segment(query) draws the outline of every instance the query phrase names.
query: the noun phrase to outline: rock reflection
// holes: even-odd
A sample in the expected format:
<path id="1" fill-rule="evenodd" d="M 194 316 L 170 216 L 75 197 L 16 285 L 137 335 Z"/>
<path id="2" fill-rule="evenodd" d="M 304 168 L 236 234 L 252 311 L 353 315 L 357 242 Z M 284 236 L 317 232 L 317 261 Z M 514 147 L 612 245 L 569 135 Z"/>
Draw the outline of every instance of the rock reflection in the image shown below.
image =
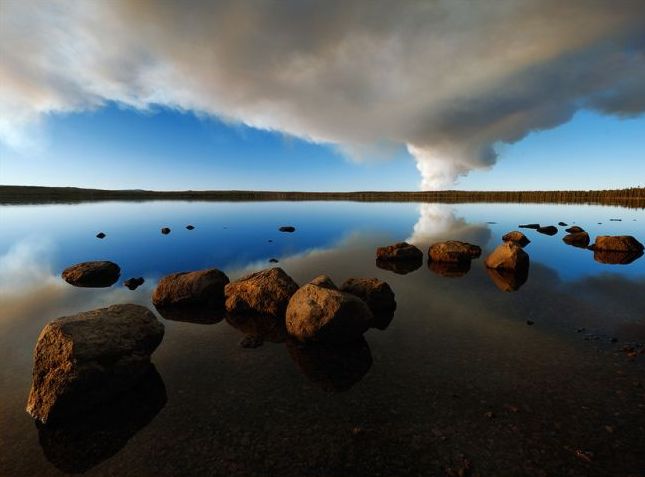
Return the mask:
<path id="1" fill-rule="evenodd" d="M 91 413 L 55 424 L 44 425 L 37 422 L 40 444 L 47 459 L 59 469 L 68 473 L 83 473 L 114 455 L 125 446 L 128 440 L 152 421 L 152 420 L 166 404 L 167 398 L 165 386 L 161 377 L 152 364 L 148 371 L 137 385 Z"/>
<path id="2" fill-rule="evenodd" d="M 409 260 L 395 261 L 380 259 L 376 258 L 376 267 L 386 270 L 391 271 L 397 274 L 404 275 L 412 272 L 420 268 L 423 262 L 422 257 L 417 260 Z"/>
<path id="3" fill-rule="evenodd" d="M 327 392 L 340 392 L 348 390 L 366 375 L 372 364 L 372 358 L 370 349 L 364 338 L 344 345 L 326 345 L 317 343 L 304 345 L 291 340 L 287 341 L 287 348 L 292 359 L 308 379 Z"/>
<path id="4" fill-rule="evenodd" d="M 433 272 L 437 274 L 445 277 L 454 278 L 461 277 L 468 273 L 471 267 L 471 262 L 470 260 L 459 262 L 438 262 L 430 260 L 428 263 L 428 268 Z"/>
<path id="5" fill-rule="evenodd" d="M 641 251 L 624 252 L 620 251 L 611 251 L 594 249 L 594 261 L 605 264 L 617 264 L 626 265 L 631 263 L 643 256 L 643 252 Z"/>
<path id="6" fill-rule="evenodd" d="M 486 271 L 493 282 L 501 291 L 508 292 L 516 291 L 527 282 L 529 267 L 520 267 L 514 270 L 508 269 L 494 269 L 486 267 Z"/>
<path id="7" fill-rule="evenodd" d="M 253 346 L 243 346 L 246 347 L 256 347 L 265 341 L 276 343 L 281 343 L 285 341 L 287 337 L 286 327 L 283 320 L 279 320 L 274 317 L 254 314 L 245 315 L 243 314 L 236 314 L 234 315 L 226 314 L 226 322 L 234 328 L 240 331 L 246 336 L 245 342 L 256 344 Z"/>
<path id="8" fill-rule="evenodd" d="M 225 315 L 225 310 L 221 307 L 216 307 L 201 305 L 178 305 L 176 306 L 155 306 L 156 311 L 166 320 L 184 322 L 199 324 L 216 324 L 223 320 Z"/>

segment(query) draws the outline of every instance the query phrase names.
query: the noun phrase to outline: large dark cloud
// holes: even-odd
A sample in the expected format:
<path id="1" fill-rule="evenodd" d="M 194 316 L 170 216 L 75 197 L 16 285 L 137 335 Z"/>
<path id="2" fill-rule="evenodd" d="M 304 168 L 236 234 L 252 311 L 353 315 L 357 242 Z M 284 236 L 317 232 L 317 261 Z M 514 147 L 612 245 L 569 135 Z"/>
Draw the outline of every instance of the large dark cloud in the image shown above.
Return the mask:
<path id="1" fill-rule="evenodd" d="M 9 0 L 1 3 L 0 28 L 0 137 L 14 144 L 21 140 L 20 130 L 43 114 L 97 108 L 109 100 L 144 109 L 156 104 L 207 114 L 316 141 L 332 143 L 358 159 L 386 146 L 406 146 L 416 159 L 426 188 L 444 185 L 473 169 L 490 167 L 496 161 L 495 143 L 517 141 L 533 130 L 551 128 L 566 121 L 581 107 L 621 116 L 639 115 L 645 107 L 645 11 L 642 0 L 585 0 L 403 1 L 374 0 L 165 2 L 143 0 L 98 2 Z"/>

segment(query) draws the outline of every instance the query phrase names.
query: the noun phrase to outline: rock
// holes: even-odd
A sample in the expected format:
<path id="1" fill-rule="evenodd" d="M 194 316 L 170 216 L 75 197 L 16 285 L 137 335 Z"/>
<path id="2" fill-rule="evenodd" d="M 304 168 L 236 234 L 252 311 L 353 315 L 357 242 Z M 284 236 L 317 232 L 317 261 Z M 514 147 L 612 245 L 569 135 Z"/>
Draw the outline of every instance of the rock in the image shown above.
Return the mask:
<path id="1" fill-rule="evenodd" d="M 145 282 L 144 278 L 143 277 L 133 278 L 135 277 L 127 279 L 123 283 L 123 285 L 131 290 L 135 290 Z"/>
<path id="2" fill-rule="evenodd" d="M 296 231 L 295 227 L 291 226 L 282 226 L 277 229 L 281 232 L 291 233 Z"/>
<path id="3" fill-rule="evenodd" d="M 529 256 L 521 247 L 513 242 L 505 242 L 500 245 L 486 258 L 485 263 L 486 267 L 494 269 L 519 270 L 529 269 Z"/>
<path id="4" fill-rule="evenodd" d="M 423 252 L 415 246 L 406 242 L 400 242 L 395 244 L 383 247 L 378 247 L 376 252 L 377 260 L 406 261 L 418 261 L 422 262 L 423 258 Z"/>
<path id="5" fill-rule="evenodd" d="M 558 230 L 557 227 L 550 225 L 552 226 L 547 226 L 536 228 L 537 232 L 547 235 L 551 236 L 557 234 Z"/>
<path id="6" fill-rule="evenodd" d="M 358 297 L 366 303 L 372 313 L 373 318 L 369 325 L 371 328 L 385 329 L 392 320 L 397 306 L 395 299 L 395 295 L 391 288 L 387 283 L 376 278 L 350 278 L 341 285 L 340 290 L 351 294 Z"/>
<path id="7" fill-rule="evenodd" d="M 165 328 L 148 308 L 132 304 L 124 304 L 85 312 L 51 321 L 41 331 L 34 353 L 33 381 L 27 405 L 27 412 L 36 419 L 44 423 L 75 415 L 109 401 L 118 394 L 132 387 L 139 381 L 149 368 L 151 354 L 161 342 Z"/>
<path id="8" fill-rule="evenodd" d="M 69 284 L 79 287 L 109 287 L 117 281 L 120 275 L 120 267 L 116 264 L 110 261 L 90 261 L 76 264 L 65 269 L 62 273 L 62 278 Z"/>
<path id="9" fill-rule="evenodd" d="M 163 227 L 161 230 L 161 233 L 165 235 L 169 234 L 171 231 L 171 229 L 167 227 Z"/>
<path id="10" fill-rule="evenodd" d="M 329 276 L 325 275 L 319 275 L 310 281 L 309 283 L 315 285 L 325 288 L 336 290 L 338 290 L 338 288 L 334 283 Z"/>
<path id="11" fill-rule="evenodd" d="M 228 284 L 225 288 L 226 310 L 231 314 L 250 314 L 267 315 L 279 318 L 283 317 L 290 299 L 298 288 L 297 283 L 279 267 L 275 267 L 254 273 Z"/>
<path id="12" fill-rule="evenodd" d="M 562 222 L 558 222 L 558 225 L 561 226 L 568 226 L 568 224 L 564 222 L 560 221 Z"/>
<path id="13" fill-rule="evenodd" d="M 528 268 L 519 268 L 515 270 L 486 268 L 487 273 L 497 288 L 504 292 L 510 292 L 517 291 L 521 286 L 525 284 L 528 278 Z"/>
<path id="14" fill-rule="evenodd" d="M 228 277 L 218 269 L 213 268 L 206 270 L 176 273 L 163 277 L 158 283 L 152 295 L 152 303 L 158 307 L 192 305 L 207 305 L 215 307 L 224 305 L 224 288 L 229 282 Z"/>
<path id="15" fill-rule="evenodd" d="M 428 267 L 432 272 L 447 278 L 457 278 L 463 276 L 469 272 L 471 267 L 471 262 L 469 259 L 468 261 L 456 262 L 440 262 L 428 261 Z"/>
<path id="16" fill-rule="evenodd" d="M 96 238 L 101 239 L 105 238 L 106 236 L 106 234 L 102 232 L 101 232 L 96 235 Z"/>
<path id="17" fill-rule="evenodd" d="M 520 228 L 536 229 L 540 228 L 540 224 L 526 224 L 522 225 L 518 225 L 519 229 Z"/>
<path id="18" fill-rule="evenodd" d="M 578 247 L 585 248 L 589 245 L 590 240 L 589 236 L 587 232 L 579 232 L 577 233 L 571 233 L 564 236 L 562 240 L 567 244 Z"/>
<path id="19" fill-rule="evenodd" d="M 478 246 L 463 242 L 457 241 L 438 242 L 430 246 L 428 253 L 429 256 L 432 261 L 443 262 L 458 262 L 469 261 L 474 258 L 478 258 L 481 254 L 481 248 Z"/>
<path id="20" fill-rule="evenodd" d="M 643 252 L 644 248 L 643 244 L 642 244 L 632 236 L 597 236 L 592 249 L 597 250 L 627 252 Z"/>
<path id="21" fill-rule="evenodd" d="M 303 344 L 291 341 L 287 341 L 287 348 L 290 356 L 306 377 L 326 392 L 341 392 L 349 389 L 363 378 L 372 365 L 372 358 L 370 349 L 365 339 L 361 338 L 350 343 L 342 345 L 332 345 L 320 343 Z"/>
<path id="22" fill-rule="evenodd" d="M 396 260 L 380 259 L 376 258 L 376 266 L 381 269 L 387 270 L 393 272 L 397 274 L 404 275 L 414 271 L 421 267 L 423 260 L 422 258 L 418 260 Z"/>
<path id="23" fill-rule="evenodd" d="M 68 418 L 64 421 L 48 424 L 37 423 L 39 442 L 45 456 L 55 467 L 68 474 L 77 474 L 84 473 L 119 452 L 135 434 L 148 425 L 165 405 L 167 401 L 166 389 L 162 379 L 152 363 L 139 382 L 110 401 L 103 404 L 93 412 Z"/>
<path id="24" fill-rule="evenodd" d="M 643 256 L 643 252 L 627 252 L 603 250 L 594 249 L 594 260 L 600 263 L 607 264 L 611 264 L 626 265 L 631 263 Z"/>
<path id="25" fill-rule="evenodd" d="M 610 221 L 622 221 L 622 219 L 618 218 L 611 218 Z"/>
<path id="26" fill-rule="evenodd" d="M 583 231 L 585 230 L 578 226 L 573 226 L 567 229 L 566 228 L 566 232 L 571 233 L 571 234 L 585 232 Z"/>
<path id="27" fill-rule="evenodd" d="M 270 260 L 269 258 L 269 263 L 278 263 L 279 261 L 279 260 L 275 258 L 271 258 Z"/>
<path id="28" fill-rule="evenodd" d="M 243 333 L 249 340 L 253 337 L 256 341 L 279 343 L 285 342 L 287 338 L 287 334 L 284 320 L 268 319 L 264 316 L 258 315 L 226 315 L 226 321 L 229 325 Z"/>
<path id="29" fill-rule="evenodd" d="M 288 334 L 302 342 L 319 342 L 337 344 L 347 343 L 359 339 L 368 328 L 373 318 L 372 312 L 364 301 L 352 294 L 319 286 L 309 283 L 297 290 L 290 299 L 286 312 L 286 326 Z"/>
<path id="30" fill-rule="evenodd" d="M 522 247 L 524 247 L 530 243 L 530 241 L 522 232 L 516 231 L 512 231 L 505 234 L 501 239 L 505 242 L 513 242 L 517 244 Z"/>
<path id="31" fill-rule="evenodd" d="M 194 226 L 189 224 L 189 225 L 186 226 L 186 229 L 189 230 L 194 230 L 195 228 Z"/>

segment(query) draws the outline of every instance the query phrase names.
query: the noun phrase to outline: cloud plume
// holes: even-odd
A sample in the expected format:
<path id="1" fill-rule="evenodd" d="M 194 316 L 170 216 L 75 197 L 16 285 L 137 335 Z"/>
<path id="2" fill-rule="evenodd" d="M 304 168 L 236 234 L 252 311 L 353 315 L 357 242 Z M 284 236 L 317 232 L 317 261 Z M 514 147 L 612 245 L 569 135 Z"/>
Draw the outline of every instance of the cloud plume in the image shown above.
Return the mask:
<path id="1" fill-rule="evenodd" d="M 0 139 L 15 145 L 22 140 L 20 132 L 46 114 L 90 110 L 112 101 L 144 110 L 158 105 L 205 114 L 322 143 L 330 143 L 358 158 L 381 146 L 406 147 L 418 163 L 424 189 L 444 186 L 472 170 L 490 168 L 496 161 L 495 144 L 515 142 L 534 130 L 551 128 L 569 120 L 578 109 L 587 108 L 621 116 L 639 115 L 645 108 L 645 11 L 642 0 L 541 0 L 447 1 L 330 0 L 322 2 L 283 0 L 157 2 L 152 0 L 72 1 L 6 1 L 0 5 Z"/>

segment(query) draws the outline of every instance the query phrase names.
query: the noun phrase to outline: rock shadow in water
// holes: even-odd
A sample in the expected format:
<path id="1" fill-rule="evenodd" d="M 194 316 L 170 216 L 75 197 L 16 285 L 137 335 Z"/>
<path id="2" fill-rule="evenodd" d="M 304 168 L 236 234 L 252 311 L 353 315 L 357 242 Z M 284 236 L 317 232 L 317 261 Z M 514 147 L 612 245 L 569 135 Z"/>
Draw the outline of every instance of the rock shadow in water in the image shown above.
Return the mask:
<path id="1" fill-rule="evenodd" d="M 39 437 L 39 442 L 47 459 L 60 470 L 67 473 L 83 473 L 116 454 L 125 446 L 129 439 L 151 422 L 167 402 L 166 390 L 162 379 L 153 364 L 148 370 L 139 383 L 129 390 L 117 396 L 112 400 L 91 412 L 54 424 L 42 424 L 36 421 Z"/>
<path id="2" fill-rule="evenodd" d="M 291 340 L 287 341 L 287 348 L 290 356 L 306 377 L 326 392 L 340 392 L 348 390 L 362 379 L 368 372 L 372 364 L 372 358 L 370 349 L 366 341 L 362 339 L 343 345 L 328 345 L 316 343 L 302 344 Z"/>

